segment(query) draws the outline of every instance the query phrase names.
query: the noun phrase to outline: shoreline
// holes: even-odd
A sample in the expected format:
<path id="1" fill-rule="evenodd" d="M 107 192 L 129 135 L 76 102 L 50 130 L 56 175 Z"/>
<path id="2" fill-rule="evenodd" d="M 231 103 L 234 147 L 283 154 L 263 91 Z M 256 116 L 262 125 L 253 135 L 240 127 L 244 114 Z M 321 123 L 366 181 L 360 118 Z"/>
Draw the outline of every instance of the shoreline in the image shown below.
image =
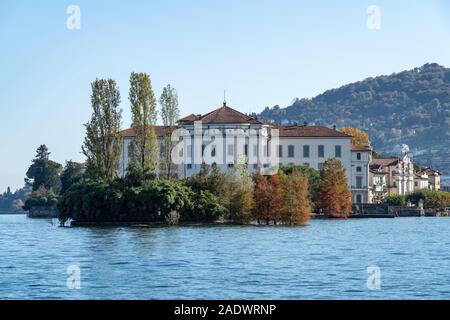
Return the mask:
<path id="1" fill-rule="evenodd" d="M 169 225 L 163 222 L 80 222 L 72 221 L 69 226 L 62 226 L 64 227 L 73 228 L 92 227 L 125 227 L 142 228 L 165 227 L 192 227 L 199 226 L 197 227 L 218 226 L 242 226 L 265 227 L 269 226 L 272 227 L 301 227 L 308 226 L 308 224 L 291 226 L 280 223 L 275 224 L 272 222 L 268 225 L 264 223 L 256 224 L 258 223 L 240 223 L 233 221 L 198 222 L 180 222 L 175 225 Z M 369 214 L 363 215 L 359 214 L 357 215 L 351 215 L 346 218 L 335 218 L 318 215 L 312 215 L 310 220 L 338 220 L 361 219 L 383 219 L 406 218 L 420 218 L 418 217 L 428 218 L 432 216 L 396 216 L 392 214 Z M 446 217 L 444 216 L 435 216 L 438 217 Z"/>

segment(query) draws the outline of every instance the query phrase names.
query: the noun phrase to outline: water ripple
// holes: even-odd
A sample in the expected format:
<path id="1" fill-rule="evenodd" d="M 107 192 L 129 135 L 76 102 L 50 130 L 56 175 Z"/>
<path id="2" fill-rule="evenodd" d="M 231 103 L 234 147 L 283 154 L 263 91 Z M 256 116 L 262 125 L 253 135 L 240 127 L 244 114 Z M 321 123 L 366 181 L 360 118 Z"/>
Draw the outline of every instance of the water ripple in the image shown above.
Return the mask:
<path id="1" fill-rule="evenodd" d="M 58 228 L 53 220 L 31 220 L 22 215 L 0 215 L 0 299 L 327 299 L 331 298 L 346 299 L 435 299 L 450 298 L 450 279 L 447 275 L 450 265 L 450 255 L 447 242 L 442 240 L 450 231 L 450 219 L 413 218 L 336 221 L 312 221 L 308 227 L 297 228 L 214 227 L 152 228 Z M 367 267 L 374 265 L 381 268 L 381 290 L 368 290 L 367 285 Z M 81 272 L 81 290 L 72 290 L 67 287 L 67 267 L 77 265 Z"/>

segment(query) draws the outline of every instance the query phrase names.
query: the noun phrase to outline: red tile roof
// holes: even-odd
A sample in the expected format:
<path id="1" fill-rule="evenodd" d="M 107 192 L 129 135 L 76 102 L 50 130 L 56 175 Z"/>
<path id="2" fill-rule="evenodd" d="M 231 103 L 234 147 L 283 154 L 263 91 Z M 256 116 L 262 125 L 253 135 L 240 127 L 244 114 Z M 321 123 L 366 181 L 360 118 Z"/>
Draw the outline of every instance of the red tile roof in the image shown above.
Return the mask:
<path id="1" fill-rule="evenodd" d="M 324 137 L 351 138 L 351 136 L 347 134 L 341 132 L 324 126 L 313 126 L 305 125 L 301 126 L 297 125 L 291 126 L 282 126 L 274 127 L 274 129 L 279 129 L 279 137 Z"/>
<path id="2" fill-rule="evenodd" d="M 424 168 L 420 170 L 419 169 L 419 173 L 425 173 L 430 176 L 433 175 L 440 175 L 440 172 L 437 170 L 435 170 L 429 167 L 425 168 Z"/>
<path id="3" fill-rule="evenodd" d="M 202 121 L 202 123 L 240 123 L 259 124 L 263 123 L 252 117 L 246 115 L 228 106 L 225 105 L 217 109 L 204 115 L 196 115 L 192 114 L 186 117 L 179 120 L 179 122 L 184 124 L 189 123 L 196 121 Z"/>
<path id="4" fill-rule="evenodd" d="M 372 148 L 371 147 L 366 145 L 367 146 L 357 146 L 352 144 L 351 149 L 352 152 L 368 152 L 372 151 Z"/>
<path id="5" fill-rule="evenodd" d="M 133 128 L 130 128 L 120 131 L 120 133 L 124 138 L 129 137 L 135 137 L 135 133 Z M 164 135 L 165 130 L 165 126 L 154 126 L 155 130 L 158 137 L 163 137 Z"/>
<path id="6" fill-rule="evenodd" d="M 189 115 L 185 117 L 178 120 L 179 123 L 192 122 L 196 121 L 202 116 L 200 115 L 190 114 L 192 115 Z"/>
<path id="7" fill-rule="evenodd" d="M 370 166 L 371 169 L 380 168 L 394 165 L 399 164 L 397 163 L 401 160 L 398 158 L 374 158 L 371 163 Z"/>

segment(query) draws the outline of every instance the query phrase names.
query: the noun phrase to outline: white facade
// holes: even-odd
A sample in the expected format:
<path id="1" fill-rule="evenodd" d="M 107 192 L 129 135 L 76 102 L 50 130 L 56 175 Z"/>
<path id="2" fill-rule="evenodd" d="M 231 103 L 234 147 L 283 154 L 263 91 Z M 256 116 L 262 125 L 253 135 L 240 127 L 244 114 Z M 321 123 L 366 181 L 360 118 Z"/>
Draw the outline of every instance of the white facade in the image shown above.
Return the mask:
<path id="1" fill-rule="evenodd" d="M 369 193 L 370 203 L 381 203 L 389 196 L 388 189 L 388 182 L 387 180 L 388 174 L 384 172 L 376 170 L 370 170 L 369 175 Z"/>
<path id="2" fill-rule="evenodd" d="M 181 178 L 189 177 L 200 171 L 202 163 L 216 166 L 222 171 L 232 170 L 244 155 L 248 162 L 248 171 L 252 173 L 260 170 L 264 173 L 271 170 L 279 165 L 305 165 L 320 171 L 326 160 L 333 158 L 340 160 L 347 174 L 348 183 L 351 187 L 353 202 L 366 203 L 370 201 L 368 189 L 369 183 L 369 165 L 371 150 L 366 148 L 352 151 L 351 136 L 341 133 L 334 128 L 330 128 L 319 126 L 298 125 L 273 127 L 242 114 L 228 107 L 224 106 L 203 116 L 199 115 L 191 115 L 179 121 L 179 128 L 183 130 L 182 136 L 175 142 L 182 150 L 177 151 L 183 159 L 183 163 L 179 165 L 178 171 Z M 129 145 L 133 138 L 132 128 L 122 132 L 124 137 L 123 151 L 118 174 L 124 177 L 129 161 Z M 164 129 L 159 126 L 157 132 L 161 144 Z"/>
<path id="3" fill-rule="evenodd" d="M 416 173 L 414 179 L 414 190 L 416 191 L 426 189 L 430 188 L 429 187 L 429 183 L 428 176 L 426 173 L 422 172 L 423 173 Z"/>
<path id="4" fill-rule="evenodd" d="M 397 166 L 393 168 L 390 172 L 390 178 L 392 182 L 392 186 L 397 189 L 396 192 L 400 195 L 406 195 L 412 193 L 414 190 L 414 167 L 408 155 L 405 154 L 400 160 L 397 164 Z"/>
<path id="5" fill-rule="evenodd" d="M 320 170 L 326 160 L 333 158 L 340 160 L 346 171 L 349 185 L 351 184 L 351 138 L 313 137 L 286 137 L 280 136 L 279 143 L 281 154 L 279 152 L 279 161 L 280 165 L 305 165 L 315 169 Z"/>
<path id="6" fill-rule="evenodd" d="M 187 178 L 199 172 L 203 163 L 215 166 L 222 171 L 232 170 L 240 160 L 244 156 L 249 159 L 248 170 L 251 173 L 255 172 L 260 169 L 269 167 L 269 163 L 267 160 L 269 144 L 268 139 L 270 131 L 267 125 L 259 125 L 247 123 L 223 123 L 221 124 L 213 124 L 203 125 L 199 131 L 195 131 L 194 125 L 181 125 L 180 127 L 188 132 L 188 138 L 183 138 L 182 140 L 185 163 L 180 167 L 182 177 Z M 199 140 L 196 135 L 201 136 Z"/>
<path id="7" fill-rule="evenodd" d="M 371 150 L 368 146 L 364 148 L 354 148 L 351 153 L 351 179 L 352 199 L 353 203 L 372 203 L 372 199 L 371 195 L 369 191 L 370 182 L 369 177 L 369 164 L 371 160 Z"/>
<path id="8" fill-rule="evenodd" d="M 415 179 L 414 166 L 407 154 L 406 154 L 401 157 L 385 158 L 374 158 L 370 164 L 370 179 L 372 182 L 370 189 L 372 190 L 372 197 L 376 197 L 380 199 L 376 202 L 384 200 L 385 196 L 398 195 L 407 195 L 415 191 Z M 377 184 L 382 177 L 385 177 L 382 186 Z M 384 198 L 381 197 L 385 194 Z M 376 190 L 373 188 L 379 188 Z"/>

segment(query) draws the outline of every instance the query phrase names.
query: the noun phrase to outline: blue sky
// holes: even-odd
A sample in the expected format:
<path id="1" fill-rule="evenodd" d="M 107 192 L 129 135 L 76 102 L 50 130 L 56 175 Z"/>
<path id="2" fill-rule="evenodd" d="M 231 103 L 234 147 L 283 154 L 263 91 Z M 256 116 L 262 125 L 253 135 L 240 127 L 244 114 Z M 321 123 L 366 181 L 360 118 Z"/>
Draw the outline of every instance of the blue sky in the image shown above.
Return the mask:
<path id="1" fill-rule="evenodd" d="M 244 112 L 259 112 L 266 106 L 286 106 L 296 97 L 312 97 L 328 89 L 371 76 L 396 72 L 434 62 L 450 67 L 450 2 L 440 1 L 291 1 L 284 0 L 170 1 L 94 1 L 36 1 L 0 0 L 0 192 L 10 186 L 14 189 L 22 186 L 24 175 L 39 144 L 47 144 L 54 160 L 62 163 L 66 160 L 82 161 L 81 146 L 84 135 L 84 126 L 90 116 L 90 83 L 97 77 L 111 77 L 118 82 L 122 95 L 123 127 L 129 127 L 128 80 L 131 71 L 149 72 L 158 97 L 163 86 L 170 83 L 178 90 L 182 115 L 207 112 L 221 104 L 226 88 L 228 104 Z M 81 8 L 81 30 L 68 30 L 66 9 L 71 3 Z M 366 23 L 369 16 L 366 11 L 369 5 L 378 5 L 381 10 L 381 30 L 368 30 Z"/>

